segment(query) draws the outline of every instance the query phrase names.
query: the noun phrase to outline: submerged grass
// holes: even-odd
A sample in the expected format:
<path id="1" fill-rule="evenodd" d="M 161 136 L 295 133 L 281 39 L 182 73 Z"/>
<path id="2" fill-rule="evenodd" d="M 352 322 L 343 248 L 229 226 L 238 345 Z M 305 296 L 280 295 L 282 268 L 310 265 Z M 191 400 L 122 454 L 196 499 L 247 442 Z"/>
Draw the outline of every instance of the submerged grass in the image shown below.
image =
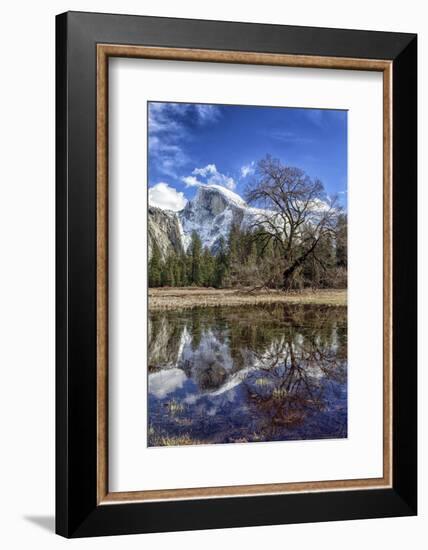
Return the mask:
<path id="1" fill-rule="evenodd" d="M 149 289 L 149 310 L 154 311 L 173 309 L 191 309 L 197 307 L 233 306 L 254 305 L 274 303 L 307 304 L 320 305 L 347 306 L 347 289 L 326 289 L 312 291 L 308 290 L 291 293 L 285 293 L 279 290 L 264 290 L 252 292 L 251 289 L 221 289 L 194 287 L 164 287 Z"/>
<path id="2" fill-rule="evenodd" d="M 161 446 L 173 446 L 196 445 L 203 443 L 198 440 L 194 439 L 187 434 L 175 436 L 149 434 L 149 445 L 158 447 Z"/>
<path id="3" fill-rule="evenodd" d="M 287 397 L 288 393 L 286 389 L 282 388 L 275 388 L 272 393 L 273 398 L 277 400 L 282 400 Z"/>
<path id="4" fill-rule="evenodd" d="M 183 412 L 185 408 L 183 404 L 175 400 L 171 400 L 167 405 L 169 411 L 172 415 L 179 414 Z"/>
<path id="5" fill-rule="evenodd" d="M 260 378 L 256 379 L 255 384 L 260 387 L 263 387 L 270 386 L 272 382 L 271 381 L 270 379 L 261 377 L 263 378 Z"/>

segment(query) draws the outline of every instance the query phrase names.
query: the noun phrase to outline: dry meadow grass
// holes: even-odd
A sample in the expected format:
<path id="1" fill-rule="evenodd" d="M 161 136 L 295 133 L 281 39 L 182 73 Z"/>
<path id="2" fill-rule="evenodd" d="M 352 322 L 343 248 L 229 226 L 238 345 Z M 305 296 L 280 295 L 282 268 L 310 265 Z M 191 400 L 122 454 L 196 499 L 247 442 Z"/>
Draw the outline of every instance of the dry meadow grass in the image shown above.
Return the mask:
<path id="1" fill-rule="evenodd" d="M 291 293 L 285 293 L 279 290 L 270 290 L 252 291 L 248 289 L 221 289 L 193 287 L 176 288 L 172 287 L 149 288 L 149 310 L 186 309 L 197 307 L 236 306 L 265 304 L 273 303 L 308 304 L 320 305 L 347 306 L 347 291 L 343 289 L 306 291 Z"/>

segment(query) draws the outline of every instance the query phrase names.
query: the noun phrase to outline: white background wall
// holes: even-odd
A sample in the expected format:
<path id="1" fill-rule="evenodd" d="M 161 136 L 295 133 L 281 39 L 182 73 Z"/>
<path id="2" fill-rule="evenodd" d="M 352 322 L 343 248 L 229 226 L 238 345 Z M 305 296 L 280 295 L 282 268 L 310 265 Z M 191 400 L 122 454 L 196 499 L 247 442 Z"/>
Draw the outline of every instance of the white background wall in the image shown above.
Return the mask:
<path id="1" fill-rule="evenodd" d="M 420 99 L 426 78 L 428 21 L 422 1 L 410 0 L 404 3 L 391 0 L 361 0 L 357 2 L 306 0 L 291 2 L 272 0 L 251 3 L 247 0 L 203 2 L 197 0 L 91 1 L 62 0 L 48 2 L 41 0 L 37 2 L 3 2 L 0 19 L 1 58 L 0 63 L 0 332 L 0 365 L 2 376 L 0 388 L 0 545 L 4 548 L 60 548 L 67 544 L 77 548 L 136 548 L 145 545 L 153 549 L 167 547 L 192 549 L 240 546 L 249 549 L 276 545 L 303 548 L 355 549 L 380 546 L 390 549 L 425 547 L 427 520 L 427 479 L 424 470 L 420 471 L 420 517 L 412 518 L 331 523 L 79 540 L 70 542 L 53 535 L 54 491 L 54 15 L 67 10 L 79 10 L 288 24 L 411 32 L 419 33 L 419 67 Z M 423 153 L 426 124 L 426 108 L 420 100 L 420 172 L 420 229 L 424 226 L 423 213 L 428 205 L 422 184 L 425 174 Z M 428 391 L 425 373 L 420 368 L 420 465 L 426 459 L 425 442 L 422 438 L 427 411 L 422 396 Z M 422 311 L 427 306 L 422 288 L 420 294 L 420 365 L 424 363 Z M 426 276 L 421 256 L 420 281 Z M 418 245 L 422 253 L 425 241 L 422 234 Z"/>

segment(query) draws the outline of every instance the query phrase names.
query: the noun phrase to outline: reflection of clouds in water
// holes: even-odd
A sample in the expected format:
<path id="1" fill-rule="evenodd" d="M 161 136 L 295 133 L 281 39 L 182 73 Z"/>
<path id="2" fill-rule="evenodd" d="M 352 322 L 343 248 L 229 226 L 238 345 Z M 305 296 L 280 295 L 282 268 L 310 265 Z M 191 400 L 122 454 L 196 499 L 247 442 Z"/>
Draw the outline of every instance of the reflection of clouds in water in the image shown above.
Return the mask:
<path id="1" fill-rule="evenodd" d="M 189 405 L 193 405 L 194 404 L 198 401 L 199 397 L 198 395 L 194 394 L 188 394 L 183 400 L 184 403 Z"/>
<path id="2" fill-rule="evenodd" d="M 255 353 L 247 349 L 241 350 L 241 354 L 247 366 L 234 373 L 234 362 L 230 353 L 229 345 L 219 340 L 214 331 L 208 329 L 203 333 L 196 349 L 192 349 L 192 337 L 185 326 L 180 339 L 179 354 L 174 368 L 157 372 L 149 375 L 149 392 L 161 399 L 178 389 L 181 389 L 188 375 L 181 369 L 190 367 L 193 377 L 207 366 L 212 365 L 223 368 L 228 372 L 225 380 L 217 388 L 207 389 L 199 394 L 188 394 L 182 401 L 188 405 L 193 405 L 198 402 L 200 398 L 227 395 L 230 401 L 234 400 L 234 395 L 231 391 L 247 379 L 250 374 L 258 372 L 266 372 L 281 365 L 285 368 L 290 367 L 290 350 L 301 359 L 305 356 L 305 340 L 301 334 L 295 334 L 294 342 L 290 342 L 283 336 L 277 337 L 260 353 Z M 322 368 L 322 365 L 310 360 L 302 362 L 307 378 L 322 379 L 326 374 Z M 333 329 L 333 338 L 337 341 L 336 329 Z"/>
<path id="3" fill-rule="evenodd" d="M 158 399 L 162 399 L 169 394 L 182 387 L 186 378 L 186 374 L 181 369 L 173 368 L 168 370 L 164 370 L 159 372 L 150 374 L 148 383 L 149 385 L 149 393 L 155 395 Z"/>
<path id="4" fill-rule="evenodd" d="M 159 313 L 154 316 L 152 342 L 149 352 L 151 369 L 159 369 L 149 375 L 150 408 L 149 417 L 154 431 L 150 445 L 158 445 L 161 437 L 186 437 L 196 441 L 219 442 L 346 437 L 347 390 L 346 379 L 346 311 L 332 308 L 276 308 L 228 309 Z M 183 407 L 172 412 L 165 405 L 164 399 L 177 401 Z"/>

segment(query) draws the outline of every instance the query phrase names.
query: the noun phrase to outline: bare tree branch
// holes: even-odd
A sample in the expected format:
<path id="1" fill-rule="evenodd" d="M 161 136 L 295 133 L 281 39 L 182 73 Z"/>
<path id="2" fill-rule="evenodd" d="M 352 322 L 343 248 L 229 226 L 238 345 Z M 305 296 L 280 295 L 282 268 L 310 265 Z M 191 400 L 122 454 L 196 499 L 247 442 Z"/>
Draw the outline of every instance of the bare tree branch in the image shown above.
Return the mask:
<path id="1" fill-rule="evenodd" d="M 337 230 L 338 218 L 341 211 L 338 205 L 337 197 L 330 198 L 325 194 L 324 187 L 321 181 L 317 179 L 313 180 L 301 169 L 284 165 L 278 160 L 267 156 L 258 163 L 255 180 L 248 186 L 246 194 L 247 201 L 265 210 L 249 228 L 254 231 L 254 240 L 265 240 L 264 247 L 272 240 L 276 242 L 282 252 L 283 258 L 283 289 L 289 291 L 295 271 L 309 258 L 313 256 L 315 260 L 320 261 L 315 255 L 318 245 L 325 238 L 334 236 Z"/>

